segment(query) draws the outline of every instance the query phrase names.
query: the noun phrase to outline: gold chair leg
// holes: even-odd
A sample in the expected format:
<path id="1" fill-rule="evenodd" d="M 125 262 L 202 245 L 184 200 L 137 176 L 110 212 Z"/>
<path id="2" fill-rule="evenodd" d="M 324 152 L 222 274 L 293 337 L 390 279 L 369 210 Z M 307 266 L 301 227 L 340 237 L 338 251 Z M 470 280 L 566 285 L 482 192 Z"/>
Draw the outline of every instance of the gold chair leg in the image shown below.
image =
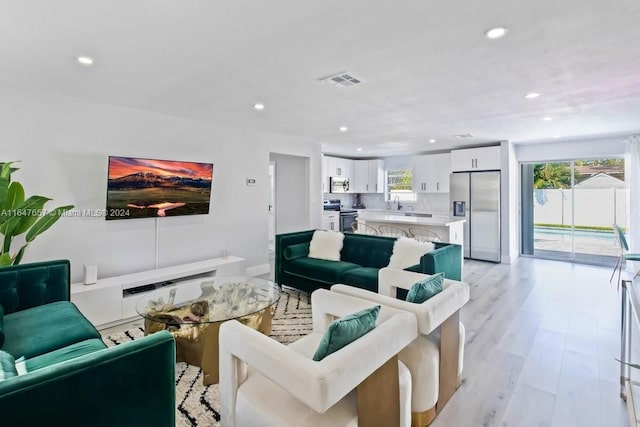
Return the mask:
<path id="1" fill-rule="evenodd" d="M 411 425 L 413 427 L 425 427 L 429 425 L 435 418 L 437 414 L 436 408 L 435 406 L 427 411 L 421 412 L 412 412 L 412 416 Z"/>
<path id="2" fill-rule="evenodd" d="M 458 360 L 460 348 L 459 345 L 459 311 L 456 311 L 440 325 L 440 354 L 439 377 L 439 397 L 436 406 L 439 413 L 459 386 L 458 365 Z"/>
<path id="3" fill-rule="evenodd" d="M 400 421 L 400 394 L 398 370 L 398 359 L 395 355 L 362 382 L 356 389 L 358 424 L 359 427 L 399 427 Z M 384 391 L 383 395 L 380 391 Z"/>

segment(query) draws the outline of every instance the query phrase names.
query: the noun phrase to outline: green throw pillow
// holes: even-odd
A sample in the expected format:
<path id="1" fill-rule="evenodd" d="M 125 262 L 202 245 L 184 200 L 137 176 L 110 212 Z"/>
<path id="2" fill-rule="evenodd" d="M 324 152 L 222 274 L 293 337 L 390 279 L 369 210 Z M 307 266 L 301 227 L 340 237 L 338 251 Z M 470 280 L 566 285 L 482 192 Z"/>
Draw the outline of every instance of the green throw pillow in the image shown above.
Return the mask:
<path id="1" fill-rule="evenodd" d="M 317 349 L 313 357 L 313 361 L 319 361 L 330 354 L 342 348 L 374 329 L 375 325 L 380 309 L 380 305 L 378 305 L 343 317 L 332 322 L 323 336 Z"/>
<path id="2" fill-rule="evenodd" d="M 12 355 L 4 351 L 0 351 L 0 381 L 1 381 L 17 376 L 17 372 L 15 366 L 15 361 Z"/>
<path id="3" fill-rule="evenodd" d="M 443 290 L 444 273 L 438 273 L 427 278 L 415 283 L 411 288 L 407 294 L 406 301 L 414 303 L 420 304 L 426 301 Z"/>
<path id="4" fill-rule="evenodd" d="M 309 253 L 310 242 L 305 242 L 307 243 L 303 243 L 287 246 L 284 250 L 284 258 L 287 260 L 293 260 L 298 258 L 307 257 Z"/>
<path id="5" fill-rule="evenodd" d="M 4 319 L 3 321 L 4 314 L 4 310 L 2 305 L 0 305 L 0 347 L 1 349 L 4 343 L 5 337 L 3 330 L 4 328 Z"/>

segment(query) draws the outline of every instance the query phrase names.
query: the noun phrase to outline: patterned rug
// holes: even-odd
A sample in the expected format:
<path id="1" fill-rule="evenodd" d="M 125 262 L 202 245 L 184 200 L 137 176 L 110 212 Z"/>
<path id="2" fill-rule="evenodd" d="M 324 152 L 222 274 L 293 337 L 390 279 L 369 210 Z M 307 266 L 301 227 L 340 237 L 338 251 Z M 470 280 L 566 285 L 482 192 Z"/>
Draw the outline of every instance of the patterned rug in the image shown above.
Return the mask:
<path id="1" fill-rule="evenodd" d="M 202 372 L 200 368 L 183 363 L 176 363 L 176 426 L 181 427 L 199 426 L 216 427 L 220 425 L 220 410 L 218 385 L 204 386 L 202 382 Z M 310 297 L 308 293 L 284 286 L 281 295 L 276 307 L 272 325 L 272 332 L 271 337 L 285 344 L 293 342 L 310 332 L 312 323 Z M 128 330 L 122 333 L 108 336 L 103 338 L 104 342 L 110 347 L 145 336 L 142 328 Z"/>

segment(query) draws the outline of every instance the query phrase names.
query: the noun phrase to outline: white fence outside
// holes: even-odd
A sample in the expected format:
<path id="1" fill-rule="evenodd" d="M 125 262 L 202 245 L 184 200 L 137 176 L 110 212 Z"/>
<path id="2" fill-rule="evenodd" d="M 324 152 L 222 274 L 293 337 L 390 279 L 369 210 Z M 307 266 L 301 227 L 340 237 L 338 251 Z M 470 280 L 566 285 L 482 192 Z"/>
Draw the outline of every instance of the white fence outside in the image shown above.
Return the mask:
<path id="1" fill-rule="evenodd" d="M 625 226 L 627 222 L 627 211 L 628 189 L 579 189 L 572 190 L 554 189 L 542 189 L 534 190 L 534 223 L 539 224 L 549 224 L 572 225 L 572 209 L 575 196 L 575 226 L 596 226 L 609 227 L 614 223 Z"/>

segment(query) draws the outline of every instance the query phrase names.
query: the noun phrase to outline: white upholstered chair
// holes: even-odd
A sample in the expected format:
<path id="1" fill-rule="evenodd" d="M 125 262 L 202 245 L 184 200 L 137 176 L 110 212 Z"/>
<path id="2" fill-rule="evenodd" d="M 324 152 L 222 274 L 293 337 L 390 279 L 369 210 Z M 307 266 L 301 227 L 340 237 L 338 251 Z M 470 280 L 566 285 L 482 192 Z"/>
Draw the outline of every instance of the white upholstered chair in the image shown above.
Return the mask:
<path id="1" fill-rule="evenodd" d="M 469 299 L 469 287 L 467 283 L 444 279 L 443 291 L 421 304 L 410 303 L 395 298 L 396 288 L 409 289 L 415 282 L 424 279 L 427 275 L 387 267 L 379 270 L 379 290 L 377 294 L 366 290 L 345 285 L 333 285 L 331 291 L 370 300 L 378 304 L 408 311 L 416 316 L 420 336 L 399 354 L 399 358 L 409 368 L 412 378 L 412 427 L 422 427 L 431 423 L 439 410 L 443 408 L 460 384 L 460 377 L 462 372 L 465 334 L 464 326 L 459 320 L 459 310 Z"/>
<path id="2" fill-rule="evenodd" d="M 409 313 L 387 307 L 381 308 L 375 328 L 360 338 L 317 362 L 311 359 L 325 331 L 332 320 L 378 304 L 321 289 L 312 294 L 313 332 L 287 346 L 235 321 L 224 322 L 219 333 L 220 367 L 221 422 L 224 427 L 239 426 L 274 427 L 303 426 L 333 427 L 348 426 L 374 426 L 379 425 L 408 427 L 411 423 L 411 375 L 406 367 L 398 361 L 397 354 L 418 336 L 416 317 Z"/>

